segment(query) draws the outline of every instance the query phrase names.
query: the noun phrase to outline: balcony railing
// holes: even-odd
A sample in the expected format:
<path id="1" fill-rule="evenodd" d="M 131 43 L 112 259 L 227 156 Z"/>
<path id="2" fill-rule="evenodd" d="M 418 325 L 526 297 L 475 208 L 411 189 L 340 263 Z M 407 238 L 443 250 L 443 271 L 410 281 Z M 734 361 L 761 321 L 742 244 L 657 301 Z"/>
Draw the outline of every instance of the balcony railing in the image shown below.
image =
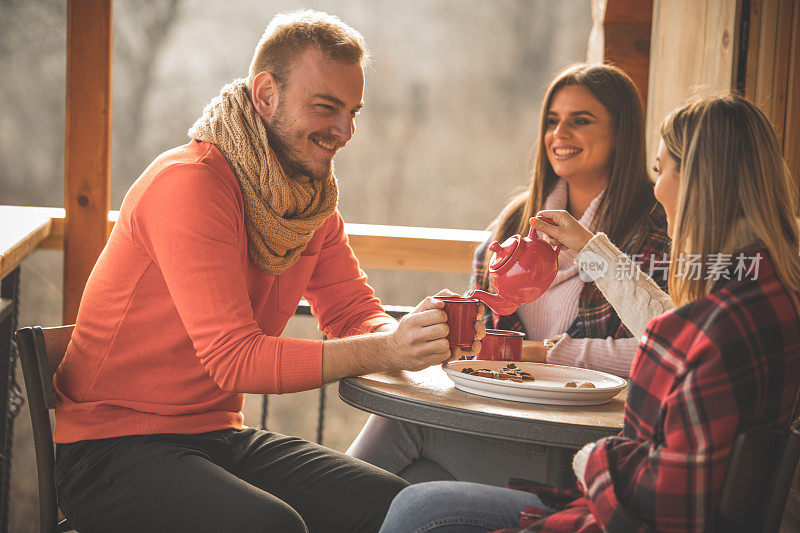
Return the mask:
<path id="1" fill-rule="evenodd" d="M 468 274 L 471 270 L 472 256 L 475 247 L 487 237 L 486 231 L 359 224 L 346 223 L 345 228 L 351 245 L 363 268 Z M 16 270 L 25 257 L 37 249 L 62 249 L 64 245 L 65 211 L 61 208 L 0 206 L 0 279 Z M 322 442 L 325 407 L 325 390 L 320 389 L 317 430 L 317 441 Z M 401 306 L 385 305 L 387 312 L 397 318 L 408 312 L 409 308 Z M 268 397 L 263 397 L 260 419 L 260 426 L 267 427 Z M 118 218 L 119 212 L 111 211 L 108 217 L 108 231 L 110 232 Z M 310 310 L 306 302 L 301 302 L 295 314 L 310 315 Z M 12 305 L 11 299 L 6 298 L 8 313 Z M 8 278 L 18 281 L 16 275 Z"/>

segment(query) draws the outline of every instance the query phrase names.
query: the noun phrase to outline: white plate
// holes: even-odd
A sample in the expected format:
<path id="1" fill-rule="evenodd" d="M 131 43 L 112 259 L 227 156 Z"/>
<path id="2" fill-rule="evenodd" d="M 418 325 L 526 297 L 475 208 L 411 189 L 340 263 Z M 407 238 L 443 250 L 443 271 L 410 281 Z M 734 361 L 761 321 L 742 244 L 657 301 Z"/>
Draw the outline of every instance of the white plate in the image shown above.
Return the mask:
<path id="1" fill-rule="evenodd" d="M 470 393 L 504 400 L 555 405 L 593 405 L 607 403 L 627 385 L 626 380 L 610 374 L 589 369 L 550 364 L 523 362 L 515 362 L 518 368 L 533 375 L 536 381 L 519 383 L 461 373 L 462 368 L 470 367 L 477 370 L 483 368 L 498 370 L 505 367 L 506 361 L 467 360 L 447 363 L 443 369 L 458 389 Z M 594 384 L 596 388 L 565 388 L 564 384 L 569 381 L 588 381 Z"/>

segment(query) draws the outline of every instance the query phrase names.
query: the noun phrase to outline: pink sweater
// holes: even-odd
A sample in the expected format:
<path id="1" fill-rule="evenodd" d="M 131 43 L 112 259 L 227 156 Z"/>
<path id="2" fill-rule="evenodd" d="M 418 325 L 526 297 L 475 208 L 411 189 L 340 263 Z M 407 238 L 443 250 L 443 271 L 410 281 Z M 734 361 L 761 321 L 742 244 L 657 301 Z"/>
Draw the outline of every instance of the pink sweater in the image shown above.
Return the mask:
<path id="1" fill-rule="evenodd" d="M 302 296 L 308 299 L 324 333 L 333 338 L 368 332 L 394 321 L 384 313 L 350 249 L 338 211 L 329 217 L 313 236 L 296 264 L 279 276 L 267 274 L 254 264 L 248 255 L 242 198 L 237 180 L 219 150 L 212 144 L 195 141 L 162 154 L 148 167 L 127 193 L 116 225 L 88 280 L 82 299 L 74 334 L 53 383 L 56 394 L 55 441 L 60 443 L 136 434 L 169 433 L 197 433 L 242 426 L 243 393 L 285 393 L 322 386 L 322 341 L 279 338 Z"/>
<path id="2" fill-rule="evenodd" d="M 567 331 L 577 316 L 580 294 L 584 286 L 584 282 L 579 275 L 579 269 L 575 263 L 578 253 L 570 250 L 562 250 L 559 255 L 558 271 L 555 280 L 539 299 L 523 306 L 517 312 L 525 327 L 529 340 L 542 340 L 560 335 Z M 547 354 L 547 362 L 557 364 L 582 367 L 608 372 L 625 377 L 629 375 L 631 363 L 640 343 L 638 338 L 615 339 L 611 338 L 575 339 L 565 335 Z M 545 201 L 545 209 L 566 209 L 568 201 L 568 184 L 562 178 Z M 602 192 L 591 203 L 580 220 L 581 224 L 596 231 L 594 227 L 594 216 L 602 196 Z"/>

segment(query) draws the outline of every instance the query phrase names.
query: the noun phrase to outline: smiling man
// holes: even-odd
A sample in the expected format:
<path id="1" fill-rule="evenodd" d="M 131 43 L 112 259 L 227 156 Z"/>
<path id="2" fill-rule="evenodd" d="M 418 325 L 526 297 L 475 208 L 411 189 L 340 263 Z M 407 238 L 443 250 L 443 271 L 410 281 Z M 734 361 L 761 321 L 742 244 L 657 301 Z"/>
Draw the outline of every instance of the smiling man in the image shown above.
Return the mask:
<path id="1" fill-rule="evenodd" d="M 250 72 L 252 102 L 257 112 L 266 119 L 265 125 L 269 144 L 281 162 L 285 170 L 293 174 L 306 175 L 316 180 L 325 180 L 331 177 L 333 155 L 349 141 L 355 132 L 355 117 L 363 105 L 364 72 L 360 63 L 331 60 L 324 52 L 316 48 L 297 50 L 290 72 L 270 72 L 263 69 L 268 65 L 261 65 L 262 61 L 254 60 Z M 291 74 L 292 81 L 290 86 L 286 78 Z"/>
<path id="2" fill-rule="evenodd" d="M 244 393 L 284 393 L 316 388 L 342 377 L 373 372 L 423 368 L 450 358 L 443 305 L 428 297 L 398 323 L 385 314 L 350 249 L 336 205 L 338 192 L 332 160 L 355 133 L 355 117 L 362 105 L 366 52 L 362 35 L 329 14 L 305 11 L 276 16 L 258 44 L 248 77 L 226 85 L 189 131 L 191 142 L 159 155 L 127 192 L 117 224 L 87 283 L 69 349 L 53 381 L 56 393 L 57 491 L 60 508 L 79 531 L 377 531 L 393 497 L 406 482 L 373 466 L 307 441 L 243 426 Z M 280 336 L 302 296 L 307 298 L 328 340 L 289 339 Z M 476 337 L 482 336 L 483 325 L 476 323 Z"/>

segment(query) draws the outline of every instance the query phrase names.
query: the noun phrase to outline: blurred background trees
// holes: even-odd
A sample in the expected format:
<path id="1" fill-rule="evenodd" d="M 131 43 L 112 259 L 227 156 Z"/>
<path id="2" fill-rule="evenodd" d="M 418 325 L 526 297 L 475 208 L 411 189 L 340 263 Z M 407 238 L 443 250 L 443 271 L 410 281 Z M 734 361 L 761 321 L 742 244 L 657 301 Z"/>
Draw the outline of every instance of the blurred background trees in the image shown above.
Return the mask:
<path id="1" fill-rule="evenodd" d="M 225 83 L 246 73 L 254 47 L 274 13 L 302 8 L 321 9 L 336 15 L 363 33 L 373 56 L 367 76 L 365 107 L 357 121 L 358 132 L 335 162 L 340 185 L 340 209 L 347 222 L 473 229 L 484 229 L 517 188 L 526 186 L 537 132 L 540 102 L 548 81 L 564 66 L 584 59 L 590 24 L 590 0 L 336 0 L 303 2 L 286 0 L 138 0 L 114 2 L 113 126 L 112 143 L 112 209 L 118 209 L 129 186 L 158 153 L 187 141 L 186 130 Z M 63 206 L 66 3 L 62 0 L 0 0 L 0 204 Z M 61 323 L 61 252 L 39 251 L 23 265 L 20 325 Z M 468 276 L 368 270 L 369 278 L 381 300 L 390 304 L 411 305 L 444 287 L 463 292 L 468 286 Z M 17 418 L 12 476 L 12 531 L 31 531 L 35 509 L 35 475 L 27 411 Z M 317 395 L 316 391 L 270 398 L 269 429 L 315 439 Z M 367 416 L 339 402 L 334 385 L 329 387 L 324 445 L 345 450 Z M 320 335 L 312 318 L 296 318 L 284 335 L 311 337 Z M 257 426 L 261 398 L 247 398 L 246 423 Z"/>

